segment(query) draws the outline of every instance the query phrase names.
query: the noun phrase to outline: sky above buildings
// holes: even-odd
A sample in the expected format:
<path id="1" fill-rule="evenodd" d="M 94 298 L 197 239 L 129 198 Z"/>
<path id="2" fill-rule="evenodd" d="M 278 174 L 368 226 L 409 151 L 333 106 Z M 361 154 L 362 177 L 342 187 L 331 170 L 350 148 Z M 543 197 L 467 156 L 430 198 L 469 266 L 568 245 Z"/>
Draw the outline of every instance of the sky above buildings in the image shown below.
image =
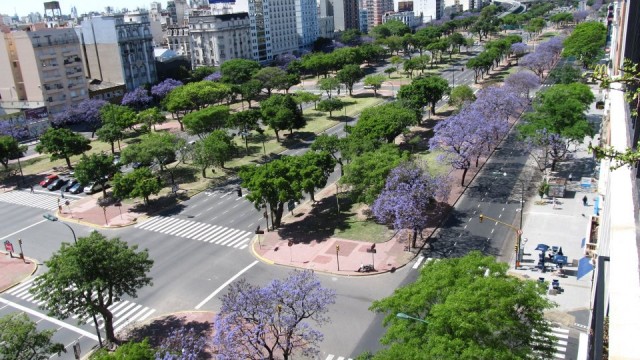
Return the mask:
<path id="1" fill-rule="evenodd" d="M 116 9 L 127 8 L 131 10 L 138 8 L 144 8 L 148 9 L 150 3 L 154 0 L 58 0 L 63 14 L 70 14 L 72 6 L 76 7 L 79 14 L 86 13 L 90 11 L 104 11 L 105 6 L 110 6 Z M 0 14 L 4 14 L 12 16 L 16 13 L 20 16 L 25 16 L 32 12 L 38 12 L 44 15 L 44 0 L 0 0 Z M 166 0 L 162 0 L 163 9 L 166 5 Z"/>

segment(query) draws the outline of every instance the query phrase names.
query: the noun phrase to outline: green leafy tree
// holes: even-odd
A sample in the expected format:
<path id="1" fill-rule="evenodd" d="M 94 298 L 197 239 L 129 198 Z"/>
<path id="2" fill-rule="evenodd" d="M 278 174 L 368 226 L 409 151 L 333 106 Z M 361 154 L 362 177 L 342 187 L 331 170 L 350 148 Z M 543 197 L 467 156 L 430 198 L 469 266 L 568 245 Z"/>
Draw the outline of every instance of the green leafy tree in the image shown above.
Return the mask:
<path id="1" fill-rule="evenodd" d="M 263 83 L 256 79 L 252 79 L 244 83 L 240 84 L 238 89 L 243 101 L 247 101 L 249 108 L 251 108 L 251 101 L 256 100 L 260 94 L 263 87 Z"/>
<path id="2" fill-rule="evenodd" d="M 328 97 L 331 98 L 332 96 L 332 92 L 339 89 L 340 87 L 340 80 L 334 77 L 327 77 L 329 78 L 320 79 L 318 82 L 318 88 L 321 90 L 326 92 Z"/>
<path id="3" fill-rule="evenodd" d="M 349 129 L 350 136 L 368 138 L 377 141 L 385 141 L 390 143 L 410 125 L 416 124 L 416 117 L 414 112 L 410 109 L 402 107 L 395 103 L 389 103 L 369 108 L 363 110 L 358 121 L 355 126 Z"/>
<path id="4" fill-rule="evenodd" d="M 341 110 L 344 106 L 345 104 L 338 98 L 331 98 L 320 101 L 317 106 L 317 110 L 325 112 L 329 112 L 329 117 L 332 117 L 332 112 Z"/>
<path id="5" fill-rule="evenodd" d="M 299 107 L 301 112 L 303 111 L 302 106 L 303 104 L 312 102 L 314 103 L 314 107 L 316 107 L 318 102 L 321 100 L 321 96 L 307 91 L 306 91 L 299 90 L 294 93 L 294 101 L 299 104 Z"/>
<path id="6" fill-rule="evenodd" d="M 151 132 L 151 129 L 156 130 L 155 126 L 161 124 L 166 121 L 165 115 L 161 112 L 159 108 L 153 107 L 142 111 L 137 114 L 137 118 L 138 118 L 137 122 L 144 124 Z"/>
<path id="7" fill-rule="evenodd" d="M 266 89 L 268 97 L 270 96 L 273 89 L 281 88 L 288 82 L 288 78 L 289 74 L 284 70 L 278 67 L 265 67 L 256 72 L 253 76 L 253 79 L 260 81 L 262 85 L 262 88 Z"/>
<path id="8" fill-rule="evenodd" d="M 106 191 L 105 184 L 108 182 L 109 178 L 119 171 L 118 166 L 113 163 L 113 156 L 107 155 L 103 153 L 99 154 L 94 154 L 88 155 L 90 156 L 83 155 L 79 162 L 77 163 L 75 171 L 75 176 L 81 184 L 99 183 L 102 186 L 103 195 L 106 199 Z"/>
<path id="9" fill-rule="evenodd" d="M 340 40 L 343 44 L 354 45 L 359 45 L 361 33 L 358 29 L 345 29 L 340 35 Z"/>
<path id="10" fill-rule="evenodd" d="M 248 141 L 251 131 L 257 130 L 259 127 L 259 121 L 261 117 L 261 114 L 259 110 L 251 109 L 249 110 L 241 111 L 230 114 L 228 126 L 238 128 L 240 134 L 244 140 L 245 144 L 245 149 L 248 155 Z"/>
<path id="11" fill-rule="evenodd" d="M 450 98 L 449 96 L 448 104 L 455 107 L 460 110 L 465 103 L 470 103 L 476 100 L 476 97 L 474 93 L 472 88 L 468 85 L 459 85 L 461 86 L 454 87 L 451 91 Z"/>
<path id="12" fill-rule="evenodd" d="M 320 152 L 324 152 L 330 154 L 333 158 L 340 166 L 340 172 L 341 176 L 344 174 L 343 169 L 343 163 L 342 158 L 338 156 L 342 148 L 342 142 L 340 138 L 336 135 L 329 135 L 324 133 L 317 136 L 315 140 L 311 146 L 311 150 Z"/>
<path id="13" fill-rule="evenodd" d="M 242 168 L 239 174 L 243 187 L 250 191 L 246 198 L 254 204 L 257 209 L 261 209 L 264 204 L 268 204 L 271 213 L 272 223 L 275 227 L 279 227 L 284 209 L 284 205 L 290 201 L 298 201 L 303 198 L 300 175 L 298 169 L 298 163 L 294 157 L 284 156 L 279 159 L 267 163 L 260 166 L 250 166 Z"/>
<path id="14" fill-rule="evenodd" d="M 351 65 L 346 65 L 337 73 L 336 78 L 342 83 L 343 83 L 349 92 L 349 95 L 352 96 L 353 86 L 354 84 L 363 78 L 365 74 L 363 70 L 361 69 L 359 65 L 353 64 L 349 64 Z"/>
<path id="15" fill-rule="evenodd" d="M 64 345 L 59 343 L 52 342 L 52 338 L 56 330 L 48 330 L 38 331 L 36 323 L 30 320 L 25 313 L 11 313 L 0 318 L 0 359 L 25 360 L 46 360 L 50 358 L 52 353 L 56 353 L 60 356 L 61 352 L 66 352 Z"/>
<path id="16" fill-rule="evenodd" d="M 571 140 L 581 141 L 586 135 L 593 135 L 594 129 L 588 121 L 585 113 L 588 109 L 590 104 L 594 101 L 594 96 L 591 90 L 587 85 L 578 83 L 566 84 L 554 85 L 538 95 L 533 105 L 534 111 L 525 114 L 525 122 L 518 127 L 521 134 L 526 137 L 535 136 L 538 131 L 545 129 L 550 133 L 558 134 L 564 138 Z"/>
<path id="17" fill-rule="evenodd" d="M 200 66 L 193 70 L 193 71 L 191 75 L 191 79 L 196 82 L 202 81 L 204 78 L 214 73 L 218 70 L 216 67 L 210 66 Z"/>
<path id="18" fill-rule="evenodd" d="M 202 140 L 196 143 L 195 146 L 193 156 L 194 163 L 200 167 L 202 172 L 202 176 L 205 177 L 205 172 L 208 167 L 213 166 L 217 166 L 224 169 L 224 164 L 231 159 L 237 152 L 237 148 L 232 137 L 228 135 L 225 131 L 219 130 L 215 130 Z"/>
<path id="19" fill-rule="evenodd" d="M 445 259 L 425 265 L 416 281 L 395 290 L 394 294 L 381 300 L 374 301 L 370 309 L 385 316 L 383 324 L 387 329 L 380 342 L 387 347 L 375 354 L 372 359 L 502 359 L 553 358 L 555 352 L 554 341 L 549 323 L 544 317 L 544 312 L 552 307 L 553 303 L 544 296 L 548 285 L 515 277 L 508 274 L 508 264 L 497 262 L 492 256 L 484 256 L 478 252 L 473 252 L 464 257 Z M 397 314 L 406 314 L 418 320 L 403 318 Z"/>
<path id="20" fill-rule="evenodd" d="M 309 193 L 311 200 L 315 202 L 314 193 L 316 189 L 326 187 L 327 180 L 335 168 L 336 162 L 332 156 L 332 155 L 326 152 L 307 152 L 301 156 L 295 157 L 298 164 L 297 170 L 300 175 L 300 185 L 303 190 Z"/>
<path id="21" fill-rule="evenodd" d="M 126 106 L 120 105 L 110 104 L 106 104 L 100 108 L 100 116 L 103 124 L 114 124 L 123 129 L 128 128 L 132 128 L 137 122 L 137 117 L 135 112 L 130 108 Z"/>
<path id="22" fill-rule="evenodd" d="M 377 97 L 377 92 L 381 87 L 385 80 L 385 79 L 384 75 L 380 74 L 373 74 L 375 75 L 370 75 L 365 77 L 364 81 L 364 85 L 372 88 L 374 92 L 374 97 Z"/>
<path id="23" fill-rule="evenodd" d="M 398 71 L 398 68 L 393 66 L 392 66 L 384 69 L 384 73 L 388 75 L 389 78 L 391 78 L 391 76 L 394 72 Z"/>
<path id="24" fill-rule="evenodd" d="M 439 76 L 428 76 L 419 78 L 412 81 L 410 85 L 406 85 L 401 87 L 398 93 L 398 97 L 403 104 L 414 111 L 420 115 L 424 106 L 430 105 L 432 114 L 435 114 L 435 107 L 438 101 L 449 92 L 449 85 L 447 80 Z"/>
<path id="25" fill-rule="evenodd" d="M 141 167 L 129 173 L 125 174 L 117 173 L 113 180 L 113 194 L 116 198 L 123 199 L 142 197 L 145 205 L 148 205 L 150 196 L 159 193 L 162 188 L 162 181 L 159 177 L 152 173 L 150 169 L 145 167 Z"/>
<path id="26" fill-rule="evenodd" d="M 9 163 L 9 160 L 21 156 L 24 151 L 26 151 L 26 146 L 21 146 L 17 140 L 11 136 L 4 135 L 0 135 L 0 162 L 4 167 L 7 171 Z"/>
<path id="27" fill-rule="evenodd" d="M 36 152 L 50 154 L 51 161 L 60 159 L 64 159 L 69 169 L 73 168 L 70 161 L 70 157 L 74 155 L 79 155 L 91 149 L 90 140 L 81 135 L 64 128 L 55 129 L 50 127 L 46 132 L 41 135 L 40 142 L 35 148 Z"/>
<path id="28" fill-rule="evenodd" d="M 605 26 L 600 21 L 590 21 L 577 24 L 570 36 L 565 39 L 564 44 L 563 57 L 574 56 L 581 61 L 585 69 L 596 63 L 602 53 L 606 42 L 607 30 Z"/>
<path id="29" fill-rule="evenodd" d="M 184 126 L 189 134 L 196 135 L 202 139 L 210 132 L 224 128 L 228 125 L 230 114 L 230 109 L 226 106 L 218 105 L 216 106 L 210 106 L 200 110 L 185 115 L 183 119 Z"/>
<path id="30" fill-rule="evenodd" d="M 163 99 L 163 104 L 166 109 L 174 115 L 180 124 L 182 132 L 184 129 L 182 118 L 187 114 L 194 111 L 199 110 L 209 105 L 218 103 L 228 98 L 231 93 L 231 87 L 226 84 L 215 82 L 205 80 L 176 87 Z"/>
<path id="31" fill-rule="evenodd" d="M 170 133 L 152 133 L 142 137 L 140 143 L 130 145 L 123 150 L 121 157 L 123 163 L 128 164 L 136 162 L 143 164 L 150 164 L 154 162 L 160 166 L 160 170 L 164 171 L 167 164 L 176 160 L 176 152 L 185 146 L 185 140 Z"/>
<path id="32" fill-rule="evenodd" d="M 254 75 L 259 71 L 261 67 L 259 63 L 253 60 L 252 60 L 238 58 L 225 61 L 220 67 L 222 75 L 222 81 L 229 84 L 241 84 L 251 80 Z"/>
<path id="33" fill-rule="evenodd" d="M 582 72 L 571 64 L 566 64 L 560 67 L 556 67 L 550 71 L 549 76 L 555 84 L 570 84 L 576 82 L 582 82 Z"/>
<path id="34" fill-rule="evenodd" d="M 402 49 L 403 51 L 403 38 L 399 36 L 393 36 L 393 35 L 388 37 L 381 41 L 386 47 L 388 52 L 392 54 L 394 53 L 398 54 Z"/>
<path id="35" fill-rule="evenodd" d="M 279 130 L 289 129 L 292 134 L 294 129 L 300 129 L 307 123 L 296 103 L 291 95 L 283 95 L 275 94 L 261 102 L 261 113 L 263 121 L 266 124 L 274 130 L 277 140 L 280 141 L 279 134 Z"/>
<path id="36" fill-rule="evenodd" d="M 362 202 L 368 204 L 372 204 L 378 196 L 384 187 L 386 178 L 390 171 L 401 163 L 409 159 L 409 154 L 406 152 L 401 152 L 398 147 L 392 144 L 385 144 L 374 151 L 366 152 L 356 157 L 348 164 L 344 167 L 344 175 L 340 180 L 341 183 L 350 186 L 350 195 L 355 202 Z"/>
<path id="37" fill-rule="evenodd" d="M 109 307 L 126 295 L 133 298 L 137 298 L 137 291 L 143 287 L 152 283 L 152 279 L 147 276 L 153 265 L 146 250 L 138 252 L 135 245 L 131 246 L 117 238 L 109 239 L 94 230 L 88 237 L 79 237 L 76 244 L 62 243 L 62 247 L 45 262 L 48 271 L 34 279 L 34 285 L 30 290 L 36 300 L 44 302 L 42 308 L 47 310 L 48 315 L 65 319 L 76 315 L 80 322 L 89 316 L 99 314 L 103 317 L 107 341 L 117 342 L 114 332 L 113 315 Z"/>
<path id="38" fill-rule="evenodd" d="M 120 151 L 120 142 L 124 137 L 124 129 L 117 124 L 109 122 L 111 123 L 106 123 L 95 132 L 99 140 L 110 144 L 111 148 L 112 154 L 115 154 L 115 142 L 118 142 L 119 148 Z"/>

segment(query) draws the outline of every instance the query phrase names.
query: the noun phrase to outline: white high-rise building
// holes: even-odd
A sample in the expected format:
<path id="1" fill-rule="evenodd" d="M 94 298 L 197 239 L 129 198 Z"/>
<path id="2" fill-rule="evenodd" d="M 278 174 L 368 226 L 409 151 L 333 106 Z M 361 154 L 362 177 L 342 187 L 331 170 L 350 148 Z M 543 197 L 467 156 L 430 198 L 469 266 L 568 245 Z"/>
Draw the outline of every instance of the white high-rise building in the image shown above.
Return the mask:
<path id="1" fill-rule="evenodd" d="M 443 14 L 445 0 L 412 0 L 412 10 L 417 18 L 418 17 L 422 16 L 422 21 L 425 23 L 441 18 Z M 407 1 L 398 1 L 395 6 L 396 11 L 404 11 L 399 5 L 399 3 Z"/>
<path id="2" fill-rule="evenodd" d="M 318 37 L 319 30 L 317 6 L 316 0 L 295 0 L 296 12 L 296 23 L 299 40 L 298 48 L 307 48 L 311 47 Z"/>
<path id="3" fill-rule="evenodd" d="M 238 58 L 251 58 L 252 56 L 249 32 L 249 17 L 247 13 L 234 13 L 232 14 L 225 14 L 201 16 L 194 16 L 189 18 L 190 52 L 190 57 L 194 68 L 198 66 L 219 66 L 225 61 Z"/>
<path id="4" fill-rule="evenodd" d="M 251 40 L 251 48 L 254 59 L 260 62 L 265 62 L 270 61 L 278 55 L 296 52 L 299 48 L 299 43 L 296 12 L 296 3 L 302 0 L 249 0 L 249 9 Z"/>

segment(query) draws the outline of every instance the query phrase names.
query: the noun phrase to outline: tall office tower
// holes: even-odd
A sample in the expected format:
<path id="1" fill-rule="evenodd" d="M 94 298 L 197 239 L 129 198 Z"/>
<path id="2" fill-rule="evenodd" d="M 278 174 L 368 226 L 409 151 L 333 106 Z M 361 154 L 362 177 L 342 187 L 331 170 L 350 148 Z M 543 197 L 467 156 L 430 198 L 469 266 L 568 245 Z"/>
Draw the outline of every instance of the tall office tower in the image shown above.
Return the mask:
<path id="1" fill-rule="evenodd" d="M 296 52 L 299 47 L 299 42 L 296 21 L 296 0 L 249 0 L 249 15 L 251 23 L 251 47 L 254 60 L 261 62 L 269 61 L 278 55 Z"/>
<path id="2" fill-rule="evenodd" d="M 182 26 L 186 26 L 188 23 L 188 11 L 189 7 L 186 0 L 172 0 L 167 2 L 167 9 L 169 13 L 169 17 L 171 21 L 171 25 Z"/>
<path id="3" fill-rule="evenodd" d="M 374 27 L 383 23 L 383 17 L 385 13 L 394 11 L 394 5 L 393 0 L 362 0 L 361 7 L 367 10 L 368 29 L 370 30 Z"/>
<path id="4" fill-rule="evenodd" d="M 318 17 L 316 0 L 295 0 L 296 12 L 296 23 L 299 40 L 298 48 L 310 48 L 317 39 L 319 31 Z"/>
<path id="5" fill-rule="evenodd" d="M 193 16 L 189 18 L 190 52 L 190 56 L 193 68 L 204 65 L 209 66 L 220 66 L 223 62 L 231 59 L 242 58 L 251 59 L 252 55 L 250 37 L 250 21 L 248 13 L 240 13 L 198 16 Z"/>
<path id="6" fill-rule="evenodd" d="M 154 54 L 148 13 L 142 12 L 130 16 L 119 14 L 108 16 L 100 16 L 89 18 L 84 20 L 81 27 L 76 28 L 81 34 L 84 50 L 83 55 L 87 70 L 87 77 L 118 84 L 125 84 L 128 91 L 143 85 L 156 83 L 157 78 Z"/>
<path id="7" fill-rule="evenodd" d="M 334 20 L 334 31 L 343 31 L 347 29 L 359 29 L 359 11 L 358 0 L 320 0 L 320 17 L 326 17 L 331 16 Z"/>
<path id="8" fill-rule="evenodd" d="M 3 108 L 16 110 L 46 107 L 49 114 L 59 113 L 83 100 L 88 98 L 88 86 L 84 76 L 84 69 L 81 57 L 81 48 L 79 39 L 74 30 L 67 28 L 35 30 L 31 31 L 17 31 L 0 34 L 0 93 L 0 104 Z"/>

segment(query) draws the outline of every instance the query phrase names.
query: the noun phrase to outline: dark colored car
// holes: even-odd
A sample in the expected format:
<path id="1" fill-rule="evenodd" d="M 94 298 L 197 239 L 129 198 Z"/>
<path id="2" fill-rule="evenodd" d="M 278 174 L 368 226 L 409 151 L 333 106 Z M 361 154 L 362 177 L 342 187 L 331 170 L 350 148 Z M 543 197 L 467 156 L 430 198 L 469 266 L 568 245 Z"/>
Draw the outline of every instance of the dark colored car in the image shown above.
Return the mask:
<path id="1" fill-rule="evenodd" d="M 65 191 L 68 192 L 70 191 L 71 187 L 78 183 L 77 179 L 68 179 L 64 186 Z"/>
<path id="2" fill-rule="evenodd" d="M 45 179 L 40 182 L 39 185 L 43 187 L 47 187 L 56 180 L 59 179 L 58 175 L 52 174 L 53 175 L 48 175 Z"/>
<path id="3" fill-rule="evenodd" d="M 83 192 L 84 186 L 78 182 L 77 183 L 71 186 L 68 190 L 71 194 L 78 194 L 82 192 Z"/>
<path id="4" fill-rule="evenodd" d="M 66 184 L 66 180 L 62 179 L 56 179 L 46 188 L 50 191 L 52 191 L 57 190 L 61 188 Z"/>

